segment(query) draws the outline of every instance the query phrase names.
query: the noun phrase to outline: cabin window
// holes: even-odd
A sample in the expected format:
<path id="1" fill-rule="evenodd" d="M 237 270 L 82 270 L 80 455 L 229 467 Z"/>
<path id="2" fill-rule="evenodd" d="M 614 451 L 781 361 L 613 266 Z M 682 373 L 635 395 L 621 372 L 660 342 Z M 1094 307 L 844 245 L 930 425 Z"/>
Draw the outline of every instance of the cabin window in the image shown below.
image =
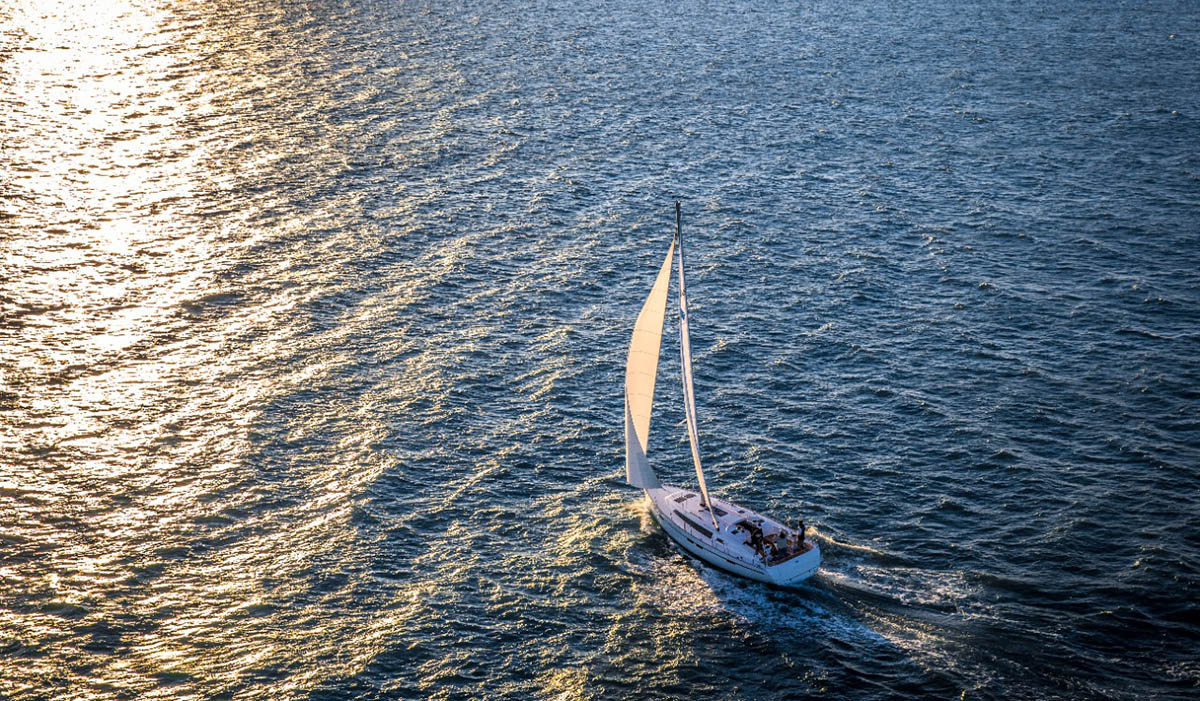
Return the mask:
<path id="1" fill-rule="evenodd" d="M 695 493 L 686 493 L 686 494 L 676 497 L 675 500 L 678 503 L 682 503 L 695 496 Z"/>
<path id="2" fill-rule="evenodd" d="M 687 524 L 707 538 L 711 539 L 712 535 L 711 531 L 696 523 L 676 509 L 674 510 L 674 514 Z"/>
<path id="3" fill-rule="evenodd" d="M 718 518 L 723 517 L 728 513 L 719 507 L 713 506 L 712 509 L 715 514 Z"/>

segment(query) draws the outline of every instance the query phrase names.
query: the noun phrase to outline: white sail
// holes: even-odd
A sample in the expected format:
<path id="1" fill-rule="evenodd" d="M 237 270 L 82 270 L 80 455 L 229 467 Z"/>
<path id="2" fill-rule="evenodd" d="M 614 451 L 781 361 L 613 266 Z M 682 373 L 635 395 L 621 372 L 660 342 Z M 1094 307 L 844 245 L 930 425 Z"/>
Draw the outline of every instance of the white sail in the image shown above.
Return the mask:
<path id="1" fill-rule="evenodd" d="M 627 357 L 625 397 L 626 459 L 626 477 L 629 484 L 646 490 L 662 486 L 647 460 L 648 435 L 671 269 L 675 245 L 672 241 L 656 280 L 637 318 Z"/>
<path id="2" fill-rule="evenodd" d="M 711 505 L 700 460 L 698 434 L 694 394 L 686 295 L 680 209 L 677 202 L 676 208 L 677 220 L 677 236 L 679 247 L 679 296 L 681 373 L 686 414 L 690 445 L 703 502 L 707 506 Z M 715 516 L 710 509 L 709 514 L 713 521 L 714 528 L 719 529 Z"/>

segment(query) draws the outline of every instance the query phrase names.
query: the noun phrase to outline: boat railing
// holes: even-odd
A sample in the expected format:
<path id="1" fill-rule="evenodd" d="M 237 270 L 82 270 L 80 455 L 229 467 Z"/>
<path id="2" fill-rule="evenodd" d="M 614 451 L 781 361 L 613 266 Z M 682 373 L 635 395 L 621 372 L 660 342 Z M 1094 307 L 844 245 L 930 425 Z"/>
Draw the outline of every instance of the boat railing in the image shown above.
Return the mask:
<path id="1" fill-rule="evenodd" d="M 681 519 L 683 528 L 693 532 L 700 537 L 716 550 L 723 552 L 728 556 L 742 559 L 738 553 L 733 551 L 726 545 L 724 540 L 718 540 L 720 533 L 714 533 L 706 528 L 702 529 L 697 527 L 690 519 Z"/>
<path id="2" fill-rule="evenodd" d="M 719 533 L 714 533 L 706 529 L 702 531 L 693 524 L 687 519 L 681 519 L 685 528 L 693 531 L 698 535 L 703 537 L 714 549 L 718 550 L 731 557 L 739 560 L 743 559 L 742 553 L 733 552 L 723 540 L 718 541 Z"/>
<path id="3" fill-rule="evenodd" d="M 772 566 L 778 565 L 789 561 L 812 550 L 813 544 L 807 540 L 805 540 L 800 547 L 790 553 L 785 552 L 782 557 L 778 557 L 770 560 L 769 565 Z"/>

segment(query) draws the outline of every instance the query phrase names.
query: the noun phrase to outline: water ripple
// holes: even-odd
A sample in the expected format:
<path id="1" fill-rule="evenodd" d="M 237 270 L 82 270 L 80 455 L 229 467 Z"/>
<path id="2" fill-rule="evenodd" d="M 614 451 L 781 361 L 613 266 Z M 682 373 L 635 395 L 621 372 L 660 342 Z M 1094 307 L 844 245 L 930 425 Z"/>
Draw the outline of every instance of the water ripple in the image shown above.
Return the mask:
<path id="1" fill-rule="evenodd" d="M 651 6 L 625 2 L 513 8 L 500 4 L 248 3 L 127 0 L 94 6 L 62 0 L 0 6 L 0 466 L 0 695 L 18 698 L 201 695 L 353 697 L 933 697 L 1190 696 L 1200 684 L 1192 601 L 1199 582 L 1195 466 L 1200 459 L 1196 222 L 1200 139 L 1196 8 L 1168 0 L 1135 7 L 1041 7 L 1029 3 Z M 629 327 L 670 234 L 672 199 L 684 199 L 693 291 L 692 327 L 703 451 L 716 492 L 810 524 L 827 558 L 822 573 L 798 591 L 775 591 L 710 570 L 675 550 L 620 478 L 620 382 Z M 687 480 L 688 453 L 671 350 L 666 350 L 651 450 L 669 480 Z"/>

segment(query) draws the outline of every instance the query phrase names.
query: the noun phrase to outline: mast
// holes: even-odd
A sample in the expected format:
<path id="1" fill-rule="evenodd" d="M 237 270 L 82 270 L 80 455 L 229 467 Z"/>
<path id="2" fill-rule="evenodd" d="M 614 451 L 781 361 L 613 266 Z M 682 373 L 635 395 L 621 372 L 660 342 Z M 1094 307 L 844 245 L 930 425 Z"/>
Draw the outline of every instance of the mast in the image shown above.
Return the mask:
<path id="1" fill-rule="evenodd" d="M 681 210 L 680 203 L 676 200 L 676 239 L 679 255 L 679 295 L 681 374 L 690 445 L 704 506 L 707 508 L 715 529 L 720 531 L 715 515 L 712 510 L 699 455 L 699 445 L 693 384 L 684 271 L 684 251 L 682 241 Z"/>

